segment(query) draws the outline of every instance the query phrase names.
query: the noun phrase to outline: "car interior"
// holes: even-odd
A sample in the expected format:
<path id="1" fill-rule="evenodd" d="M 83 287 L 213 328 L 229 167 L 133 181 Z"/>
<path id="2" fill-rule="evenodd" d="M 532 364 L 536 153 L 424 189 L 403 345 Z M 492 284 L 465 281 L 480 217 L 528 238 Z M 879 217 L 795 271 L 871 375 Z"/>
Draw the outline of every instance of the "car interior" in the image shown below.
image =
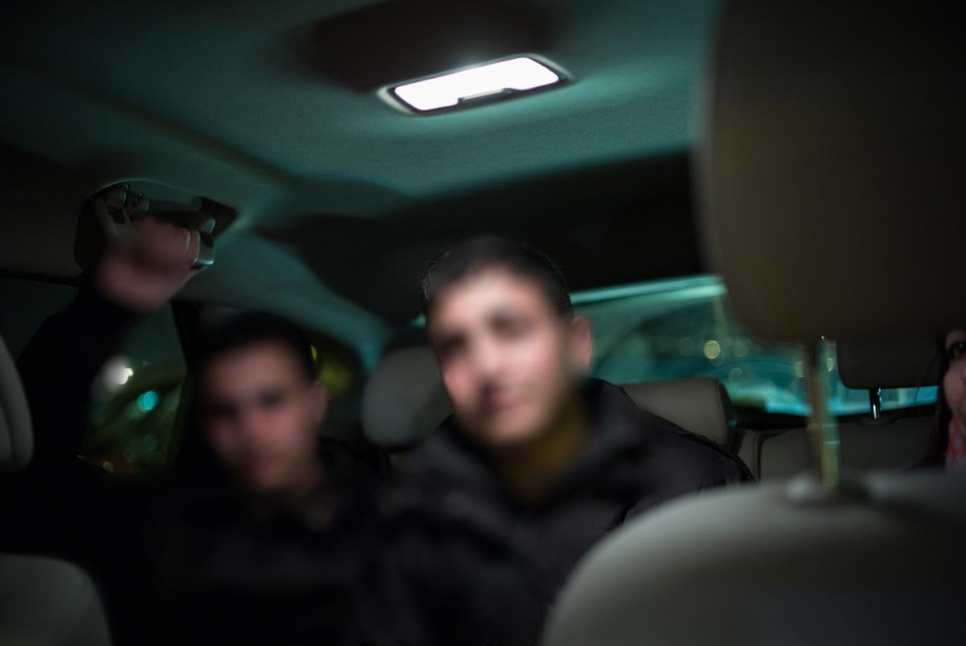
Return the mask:
<path id="1" fill-rule="evenodd" d="M 736 1 L 556 0 L 441 2 L 434 0 L 282 0 L 274 3 L 65 1 L 8 4 L 0 30 L 0 165 L 0 339 L 0 430 L 0 469 L 13 470 L 30 461 L 31 427 L 13 361 L 41 323 L 75 297 L 99 234 L 88 199 L 103 188 L 123 183 L 151 198 L 151 212 L 176 222 L 206 220 L 215 261 L 169 307 L 141 322 L 98 380 L 82 457 L 119 477 L 159 475 L 183 459 L 187 364 L 200 325 L 236 311 L 278 313 L 303 327 L 324 362 L 333 411 L 320 433 L 385 448 L 397 469 L 450 411 L 419 311 L 417 283 L 429 260 L 467 235 L 494 234 L 528 241 L 558 261 L 568 277 L 576 310 L 593 324 L 595 355 L 591 374 L 621 385 L 638 406 L 739 455 L 761 486 L 673 503 L 617 533 L 588 556 L 554 610 L 546 638 L 549 645 L 659 643 L 668 644 L 945 643 L 936 621 L 961 616 L 964 522 L 966 490 L 961 479 L 916 473 L 933 420 L 940 373 L 934 333 L 952 320 L 966 320 L 962 288 L 964 104 L 962 19 L 946 6 L 896 12 L 882 4 Z M 108 624 L 85 573 L 62 561 L 6 554 L 0 557 L 0 643 L 110 643 Z M 404 102 L 403 84 L 522 56 L 548 67 L 553 79 L 538 91 L 506 85 L 422 110 Z M 628 568 L 646 556 L 660 568 Z"/>

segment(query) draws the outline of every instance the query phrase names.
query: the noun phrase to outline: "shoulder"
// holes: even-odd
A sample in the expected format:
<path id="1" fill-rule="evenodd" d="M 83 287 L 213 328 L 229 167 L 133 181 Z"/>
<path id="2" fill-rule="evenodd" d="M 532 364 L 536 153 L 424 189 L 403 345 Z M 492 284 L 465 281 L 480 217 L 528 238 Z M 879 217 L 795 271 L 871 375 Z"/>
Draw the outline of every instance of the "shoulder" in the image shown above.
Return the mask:
<path id="1" fill-rule="evenodd" d="M 753 481 L 750 471 L 738 457 L 708 439 L 685 430 L 664 419 L 641 411 L 641 423 L 647 427 L 647 433 L 650 439 L 648 455 L 652 468 L 674 487 L 696 490 L 728 484 Z"/>
<path id="2" fill-rule="evenodd" d="M 627 511 L 625 518 L 634 517 L 674 499 L 697 494 L 705 490 L 734 484 L 749 483 L 754 481 L 749 469 L 734 455 L 702 437 L 679 428 L 667 420 L 644 412 L 641 419 L 648 439 L 641 454 L 641 461 L 636 465 L 639 471 L 640 484 L 635 501 Z"/>
<path id="3" fill-rule="evenodd" d="M 633 441 L 640 449 L 639 454 L 647 463 L 642 471 L 649 474 L 649 480 L 691 490 L 695 490 L 717 485 L 753 480 L 750 472 L 737 456 L 705 437 L 685 430 L 665 418 L 643 410 L 618 386 L 600 380 L 589 383 L 589 391 L 595 404 L 612 426 L 618 428 L 621 435 L 634 437 Z"/>

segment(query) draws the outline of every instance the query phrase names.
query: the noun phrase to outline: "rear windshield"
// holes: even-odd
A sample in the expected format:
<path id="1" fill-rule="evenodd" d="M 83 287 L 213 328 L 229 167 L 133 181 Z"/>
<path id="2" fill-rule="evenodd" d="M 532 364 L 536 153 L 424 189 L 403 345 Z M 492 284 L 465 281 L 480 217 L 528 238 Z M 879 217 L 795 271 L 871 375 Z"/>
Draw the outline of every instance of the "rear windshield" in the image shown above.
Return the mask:
<path id="1" fill-rule="evenodd" d="M 761 342 L 751 337 L 736 321 L 728 305 L 727 293 L 719 277 L 699 276 L 573 293 L 573 301 L 579 312 L 592 321 L 595 337 L 594 376 L 617 383 L 631 383 L 703 376 L 715 377 L 724 384 L 736 405 L 758 408 L 768 412 L 807 415 L 809 410 L 803 375 L 803 359 L 800 349 L 795 346 Z M 830 374 L 830 408 L 838 416 L 869 412 L 868 391 L 848 389 L 840 381 L 835 358 L 829 358 L 826 368 Z M 888 410 L 935 403 L 937 389 L 933 387 L 882 390 L 883 407 Z"/>

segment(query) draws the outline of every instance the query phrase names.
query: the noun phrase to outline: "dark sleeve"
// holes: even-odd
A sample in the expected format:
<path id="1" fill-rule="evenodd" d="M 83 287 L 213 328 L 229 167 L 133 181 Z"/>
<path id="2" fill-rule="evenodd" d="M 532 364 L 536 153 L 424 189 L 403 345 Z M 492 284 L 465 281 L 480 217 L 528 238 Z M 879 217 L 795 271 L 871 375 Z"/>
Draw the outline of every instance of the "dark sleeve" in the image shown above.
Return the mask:
<path id="1" fill-rule="evenodd" d="M 683 488 L 691 490 L 696 493 L 709 489 L 725 486 L 756 482 L 747 466 L 743 461 L 732 453 L 710 442 L 703 442 L 704 438 L 696 437 L 703 443 L 691 451 L 694 455 L 688 460 L 682 459 L 682 462 L 690 462 L 688 466 L 682 467 L 681 472 L 683 476 Z"/>
<path id="2" fill-rule="evenodd" d="M 114 352 L 135 316 L 85 288 L 66 310 L 46 320 L 21 354 L 18 362 L 34 425 L 35 455 L 27 471 L 13 475 L 0 486 L 0 505 L 7 521 L 0 542 L 9 551 L 48 555 L 74 561 L 92 572 L 100 583 L 113 591 L 120 588 L 113 582 L 127 576 L 143 547 L 128 539 L 136 534 L 145 505 L 144 487 L 120 482 L 102 470 L 76 458 L 86 426 L 92 384 L 101 367 Z"/>
<path id="3" fill-rule="evenodd" d="M 625 520 L 635 517 L 671 500 L 699 494 L 706 490 L 755 482 L 750 470 L 737 456 L 704 438 L 681 430 L 674 435 L 666 435 L 664 440 L 656 449 L 644 469 L 651 471 L 653 479 L 636 503 L 630 507 L 624 516 Z"/>
<path id="4" fill-rule="evenodd" d="M 32 466 L 48 466 L 74 460 L 78 453 L 88 417 L 92 385 L 99 371 L 119 346 L 124 334 L 135 321 L 136 315 L 106 300 L 91 288 L 85 286 L 65 311 L 52 316 L 44 322 L 20 356 L 18 366 L 27 396 L 35 434 L 35 452 Z"/>
<path id="5" fill-rule="evenodd" d="M 664 466 L 673 466 L 676 476 L 669 479 L 678 481 L 676 487 L 696 491 L 722 486 L 756 482 L 747 465 L 733 452 L 722 447 L 703 436 L 679 429 L 675 441 L 666 441 L 664 449 L 665 453 Z"/>
<path id="6" fill-rule="evenodd" d="M 721 449 L 722 457 L 718 472 L 718 476 L 709 486 L 715 486 L 748 483 L 754 483 L 755 479 L 747 465 L 737 456 Z"/>

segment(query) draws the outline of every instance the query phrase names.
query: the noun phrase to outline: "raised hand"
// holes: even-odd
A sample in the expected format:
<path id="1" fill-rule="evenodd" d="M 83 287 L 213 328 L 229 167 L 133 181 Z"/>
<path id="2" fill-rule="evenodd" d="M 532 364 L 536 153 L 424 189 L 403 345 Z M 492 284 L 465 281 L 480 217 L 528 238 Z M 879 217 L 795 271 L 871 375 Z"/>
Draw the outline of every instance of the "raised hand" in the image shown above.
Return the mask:
<path id="1" fill-rule="evenodd" d="M 135 245 L 113 244 L 102 257 L 93 274 L 94 285 L 102 295 L 114 302 L 140 314 L 149 314 L 159 309 L 173 297 L 199 270 L 191 268 L 198 254 L 199 236 L 191 230 L 168 223 L 147 215 L 134 220 L 137 240 Z"/>

